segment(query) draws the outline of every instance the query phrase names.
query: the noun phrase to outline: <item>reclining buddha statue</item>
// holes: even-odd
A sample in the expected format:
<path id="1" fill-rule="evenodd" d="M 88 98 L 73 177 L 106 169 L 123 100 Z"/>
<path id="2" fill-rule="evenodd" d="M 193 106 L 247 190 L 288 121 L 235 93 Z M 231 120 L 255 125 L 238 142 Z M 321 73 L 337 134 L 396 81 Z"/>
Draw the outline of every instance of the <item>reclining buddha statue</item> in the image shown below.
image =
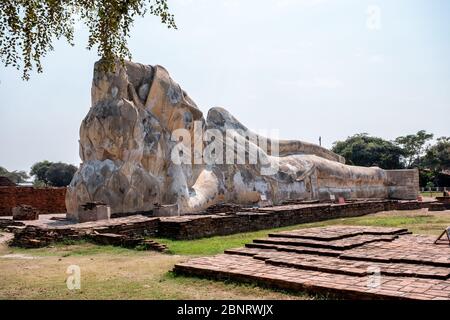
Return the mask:
<path id="1" fill-rule="evenodd" d="M 159 65 L 153 66 L 129 62 L 117 62 L 114 72 L 104 70 L 100 61 L 95 64 L 91 93 L 92 106 L 81 124 L 79 145 L 82 162 L 67 190 L 66 203 L 69 218 L 77 219 L 77 213 L 81 205 L 91 202 L 100 202 L 109 205 L 112 213 L 129 213 L 150 212 L 158 205 L 176 205 L 176 214 L 202 212 L 210 206 L 220 203 L 232 203 L 240 205 L 274 205 L 293 200 L 327 200 L 334 197 L 341 197 L 345 199 L 372 198 L 416 199 L 418 192 L 418 174 L 416 170 L 384 170 L 377 167 L 362 167 L 346 165 L 342 157 L 320 146 L 301 141 L 288 141 L 266 136 L 250 131 L 226 110 L 218 107 L 210 109 L 206 117 L 184 90 L 170 76 L 166 69 Z"/>

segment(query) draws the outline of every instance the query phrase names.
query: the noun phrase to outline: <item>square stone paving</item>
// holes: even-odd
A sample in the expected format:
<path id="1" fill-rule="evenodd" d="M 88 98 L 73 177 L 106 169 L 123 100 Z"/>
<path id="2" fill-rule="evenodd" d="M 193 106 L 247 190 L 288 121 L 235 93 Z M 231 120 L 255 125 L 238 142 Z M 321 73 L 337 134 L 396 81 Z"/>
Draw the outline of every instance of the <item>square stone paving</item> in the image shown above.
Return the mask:
<path id="1" fill-rule="evenodd" d="M 349 226 L 331 226 L 273 233 L 267 239 L 256 239 L 242 248 L 226 250 L 224 254 L 208 257 L 195 258 L 183 263 L 175 265 L 174 271 L 180 274 L 202 276 L 219 279 L 230 279 L 247 282 L 254 282 L 273 287 L 297 291 L 304 291 L 317 294 L 331 294 L 339 297 L 357 299 L 413 299 L 430 300 L 437 299 L 450 300 L 450 246 L 446 244 L 434 244 L 435 237 L 410 234 L 407 229 L 393 228 Z"/>

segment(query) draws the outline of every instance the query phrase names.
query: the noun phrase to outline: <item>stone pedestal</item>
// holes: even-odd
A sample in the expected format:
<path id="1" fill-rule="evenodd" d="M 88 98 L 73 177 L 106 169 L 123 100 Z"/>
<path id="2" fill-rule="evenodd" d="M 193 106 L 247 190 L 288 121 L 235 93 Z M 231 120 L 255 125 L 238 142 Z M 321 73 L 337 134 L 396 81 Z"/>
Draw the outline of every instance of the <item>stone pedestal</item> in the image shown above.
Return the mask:
<path id="1" fill-rule="evenodd" d="M 153 216 L 179 216 L 179 208 L 177 204 L 170 204 L 168 205 L 161 205 L 155 206 L 155 208 L 153 210 Z"/>
<path id="2" fill-rule="evenodd" d="M 87 203 L 79 207 L 77 220 L 81 223 L 84 222 L 103 220 L 109 220 L 111 215 L 111 211 L 110 207 L 102 203 L 98 203 L 92 202 L 94 203 Z"/>
<path id="3" fill-rule="evenodd" d="M 13 220 L 38 220 L 39 218 L 39 210 L 31 206 L 27 205 L 19 205 L 19 206 L 12 208 Z"/>

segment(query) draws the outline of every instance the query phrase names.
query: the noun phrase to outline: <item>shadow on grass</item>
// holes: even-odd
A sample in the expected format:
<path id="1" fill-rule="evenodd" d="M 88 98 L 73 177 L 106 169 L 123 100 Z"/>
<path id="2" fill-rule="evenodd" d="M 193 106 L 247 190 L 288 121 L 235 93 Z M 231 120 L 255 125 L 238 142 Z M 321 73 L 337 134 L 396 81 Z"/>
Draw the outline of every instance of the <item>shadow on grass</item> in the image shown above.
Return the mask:
<path id="1" fill-rule="evenodd" d="M 339 298 L 337 296 L 329 294 L 320 294 L 310 293 L 306 291 L 283 289 L 272 286 L 265 282 L 250 281 L 248 280 L 238 281 L 234 279 L 227 277 L 219 277 L 221 278 L 214 277 L 191 275 L 187 275 L 179 274 L 173 271 L 169 271 L 162 277 L 165 279 L 179 282 L 180 284 L 189 283 L 193 281 L 200 281 L 210 283 L 220 283 L 232 288 L 240 288 L 253 289 L 257 288 L 286 295 L 288 297 L 294 297 L 299 298 L 305 300 L 336 300 Z"/>

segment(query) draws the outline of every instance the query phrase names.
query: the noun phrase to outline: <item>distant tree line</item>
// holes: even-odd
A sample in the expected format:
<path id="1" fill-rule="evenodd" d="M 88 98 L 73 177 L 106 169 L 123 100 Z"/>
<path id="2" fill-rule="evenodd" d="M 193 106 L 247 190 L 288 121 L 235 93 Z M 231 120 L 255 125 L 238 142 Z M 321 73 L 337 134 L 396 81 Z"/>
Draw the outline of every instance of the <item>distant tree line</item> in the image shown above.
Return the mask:
<path id="1" fill-rule="evenodd" d="M 35 177 L 34 182 L 35 185 L 48 185 L 57 187 L 61 187 L 69 185 L 74 175 L 77 170 L 77 167 L 73 165 L 59 162 L 54 163 L 46 160 L 39 162 L 35 163 L 31 168 L 30 174 Z"/>
<path id="2" fill-rule="evenodd" d="M 34 186 L 49 186 L 60 187 L 67 186 L 71 181 L 77 169 L 77 167 L 73 165 L 60 162 L 52 162 L 45 160 L 35 163 L 31 168 L 30 175 L 34 177 L 33 182 Z M 6 177 L 14 183 L 18 184 L 27 182 L 30 177 L 25 171 L 13 171 L 11 172 L 0 166 L 0 176 Z"/>
<path id="3" fill-rule="evenodd" d="M 16 184 L 26 182 L 29 178 L 28 174 L 24 171 L 17 171 L 17 170 L 9 172 L 6 168 L 2 167 L 0 167 L 0 176 L 6 177 L 12 182 Z"/>
<path id="4" fill-rule="evenodd" d="M 347 164 L 363 166 L 378 166 L 384 169 L 403 169 L 418 168 L 420 175 L 420 187 L 450 186 L 450 137 L 439 137 L 434 144 L 430 143 L 434 135 L 423 130 L 414 134 L 401 136 L 392 141 L 385 140 L 381 138 L 370 136 L 366 133 L 360 133 L 349 137 L 343 141 L 337 141 L 333 143 L 332 151 L 345 157 Z"/>

